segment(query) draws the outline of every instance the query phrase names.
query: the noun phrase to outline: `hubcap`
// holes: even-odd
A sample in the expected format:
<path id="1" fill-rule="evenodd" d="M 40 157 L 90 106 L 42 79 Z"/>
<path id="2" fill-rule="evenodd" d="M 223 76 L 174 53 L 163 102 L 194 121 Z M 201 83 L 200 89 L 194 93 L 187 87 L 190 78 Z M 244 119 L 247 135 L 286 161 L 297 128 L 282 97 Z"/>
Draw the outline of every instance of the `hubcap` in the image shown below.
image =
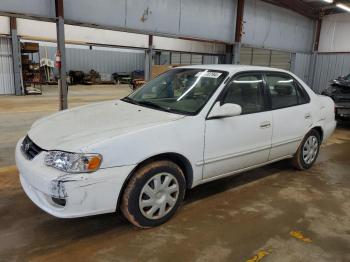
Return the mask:
<path id="1" fill-rule="evenodd" d="M 172 210 L 176 203 L 179 195 L 179 185 L 177 180 L 172 174 L 168 173 L 159 173 L 150 178 L 147 182 L 143 187 L 140 194 L 139 201 L 139 207 L 141 212 L 146 218 L 151 219 L 159 219 L 163 217 Z"/>
<path id="2" fill-rule="evenodd" d="M 314 161 L 318 151 L 318 147 L 319 147 L 317 138 L 314 136 L 309 136 L 305 143 L 304 142 L 303 151 L 303 159 L 306 164 L 310 164 Z"/>

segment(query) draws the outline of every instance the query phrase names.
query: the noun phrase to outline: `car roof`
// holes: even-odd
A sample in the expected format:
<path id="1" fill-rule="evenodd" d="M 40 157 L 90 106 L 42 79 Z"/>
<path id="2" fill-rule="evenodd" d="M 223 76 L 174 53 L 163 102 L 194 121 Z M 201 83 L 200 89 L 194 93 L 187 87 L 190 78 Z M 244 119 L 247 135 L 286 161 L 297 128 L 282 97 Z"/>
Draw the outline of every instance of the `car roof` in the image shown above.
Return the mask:
<path id="1" fill-rule="evenodd" d="M 207 65 L 195 65 L 185 66 L 175 67 L 178 68 L 192 68 L 201 69 L 216 70 L 227 71 L 231 73 L 235 73 L 247 71 L 270 71 L 279 72 L 290 73 L 290 72 L 285 70 L 276 68 L 259 66 L 246 65 L 220 64 L 209 64 Z"/>

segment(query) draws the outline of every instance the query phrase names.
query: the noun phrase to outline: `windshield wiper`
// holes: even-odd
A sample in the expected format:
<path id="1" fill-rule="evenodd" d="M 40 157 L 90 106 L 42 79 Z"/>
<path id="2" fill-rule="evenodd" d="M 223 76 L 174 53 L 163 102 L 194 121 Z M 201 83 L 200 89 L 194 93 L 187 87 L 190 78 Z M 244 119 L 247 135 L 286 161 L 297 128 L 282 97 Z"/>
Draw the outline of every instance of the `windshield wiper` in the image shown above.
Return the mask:
<path id="1" fill-rule="evenodd" d="M 138 102 L 131 98 L 127 96 L 128 97 L 125 97 L 119 100 L 121 100 L 127 102 L 129 102 L 133 104 L 138 104 Z"/>
<path id="2" fill-rule="evenodd" d="M 137 101 L 129 97 L 125 97 L 121 99 L 123 101 L 138 105 L 143 106 L 150 107 L 155 109 L 159 109 L 164 111 L 174 113 L 187 115 L 191 115 L 191 113 L 184 111 L 171 108 L 161 106 L 153 102 L 145 100 L 143 101 Z"/>
<path id="3" fill-rule="evenodd" d="M 150 106 L 151 107 L 163 110 L 169 111 L 169 109 L 165 107 L 163 107 L 157 104 L 150 101 L 149 101 L 143 100 L 145 101 L 137 101 L 136 103 L 140 105 Z"/>

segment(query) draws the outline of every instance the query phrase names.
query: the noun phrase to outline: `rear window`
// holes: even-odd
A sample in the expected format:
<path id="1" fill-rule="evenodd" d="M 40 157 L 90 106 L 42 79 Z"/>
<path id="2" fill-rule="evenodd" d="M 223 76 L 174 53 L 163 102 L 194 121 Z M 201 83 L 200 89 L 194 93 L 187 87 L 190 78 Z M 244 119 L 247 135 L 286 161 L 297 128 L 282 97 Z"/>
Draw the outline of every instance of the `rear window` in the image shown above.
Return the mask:
<path id="1" fill-rule="evenodd" d="M 309 97 L 306 92 L 295 79 L 290 76 L 286 74 L 273 73 L 273 74 L 266 74 L 266 80 L 271 97 L 272 109 L 277 109 L 294 106 L 307 103 L 309 102 Z"/>

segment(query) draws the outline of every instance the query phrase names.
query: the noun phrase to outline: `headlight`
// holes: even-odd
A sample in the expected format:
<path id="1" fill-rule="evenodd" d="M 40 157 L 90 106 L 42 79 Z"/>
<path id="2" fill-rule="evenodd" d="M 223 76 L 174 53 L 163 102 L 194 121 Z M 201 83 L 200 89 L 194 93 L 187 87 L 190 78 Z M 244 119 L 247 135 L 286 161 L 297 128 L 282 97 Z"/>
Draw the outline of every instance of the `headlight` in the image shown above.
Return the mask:
<path id="1" fill-rule="evenodd" d="M 59 151 L 48 151 L 46 155 L 44 160 L 46 165 L 51 166 L 63 171 L 70 173 L 75 173 L 94 172 L 99 168 L 102 161 L 102 156 L 99 154 L 94 154 L 74 153 Z"/>

